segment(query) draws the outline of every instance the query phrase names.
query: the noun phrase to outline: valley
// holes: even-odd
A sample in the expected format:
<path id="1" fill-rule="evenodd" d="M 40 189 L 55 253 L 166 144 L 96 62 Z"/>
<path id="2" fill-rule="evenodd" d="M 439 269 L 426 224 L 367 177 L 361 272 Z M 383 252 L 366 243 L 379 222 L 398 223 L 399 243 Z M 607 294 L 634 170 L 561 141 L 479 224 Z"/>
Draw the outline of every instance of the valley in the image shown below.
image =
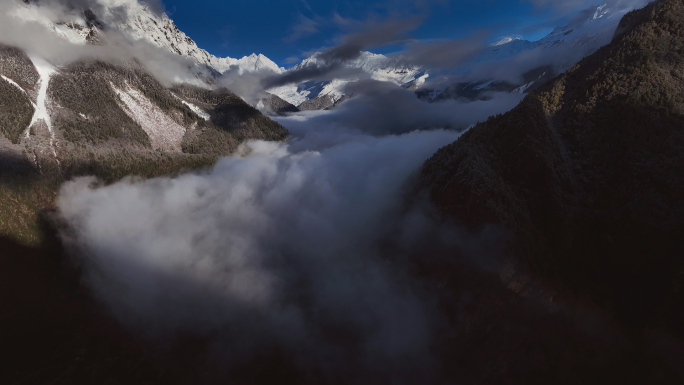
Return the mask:
<path id="1" fill-rule="evenodd" d="M 17 384 L 384 384 L 679 384 L 684 378 L 684 181 L 684 4 L 681 0 L 607 1 L 554 20 L 553 30 L 534 42 L 510 35 L 491 42 L 469 39 L 410 41 L 398 53 L 372 54 L 370 48 L 396 45 L 405 31 L 396 20 L 343 35 L 287 70 L 260 53 L 238 59 L 217 57 L 197 46 L 155 2 L 134 0 L 12 0 L 0 6 L 0 328 L 0 349 L 10 370 L 0 371 L 0 383 Z"/>

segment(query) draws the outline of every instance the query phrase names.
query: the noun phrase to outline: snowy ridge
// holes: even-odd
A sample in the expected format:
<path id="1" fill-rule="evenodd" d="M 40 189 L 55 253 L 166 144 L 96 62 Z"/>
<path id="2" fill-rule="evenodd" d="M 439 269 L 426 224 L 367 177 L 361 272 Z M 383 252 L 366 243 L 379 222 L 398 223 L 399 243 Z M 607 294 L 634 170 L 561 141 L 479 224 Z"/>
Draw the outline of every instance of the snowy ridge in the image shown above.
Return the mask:
<path id="1" fill-rule="evenodd" d="M 97 0 L 98 7 L 93 10 L 73 9 L 62 9 L 60 13 L 32 1 L 27 4 L 22 0 L 13 0 L 16 5 L 12 11 L 12 15 L 22 20 L 38 22 L 73 44 L 85 44 L 96 41 L 99 34 L 104 30 L 114 29 L 121 32 L 132 41 L 143 40 L 176 54 L 194 59 L 198 64 L 208 66 L 220 73 L 235 67 L 242 73 L 266 70 L 270 70 L 279 73 L 285 69 L 280 67 L 263 55 L 255 54 L 238 59 L 217 57 L 198 47 L 193 40 L 177 28 L 175 24 L 165 13 L 155 14 L 148 5 L 137 0 Z"/>
<path id="2" fill-rule="evenodd" d="M 598 42 L 602 45 L 608 43 L 613 36 L 614 30 L 624 14 L 636 8 L 639 8 L 647 4 L 650 0 L 623 1 L 619 0 L 609 3 L 604 3 L 598 6 L 592 6 L 579 13 L 572 22 L 565 26 L 554 29 L 551 33 L 536 43 L 537 47 L 547 48 L 563 44 L 579 48 L 593 44 Z"/>
<path id="3" fill-rule="evenodd" d="M 219 58 L 198 47 L 194 41 L 179 29 L 165 13 L 156 13 L 145 3 L 138 0 L 94 0 L 93 10 L 75 9 L 62 9 L 63 12 L 50 12 L 42 5 L 34 0 L 12 0 L 17 5 L 13 11 L 16 17 L 42 23 L 70 42 L 77 44 L 97 43 L 99 35 L 111 29 L 120 31 L 133 42 L 143 40 L 175 54 L 193 59 L 201 69 L 197 73 L 211 72 L 210 77 L 236 70 L 238 74 L 265 71 L 280 74 L 287 71 L 263 55 L 254 54 L 238 59 L 228 57 Z M 490 45 L 472 60 L 448 71 L 439 71 L 407 65 L 399 58 L 364 52 L 355 60 L 345 62 L 343 66 L 361 71 L 358 77 L 390 82 L 411 90 L 429 86 L 435 96 L 449 86 L 448 79 L 454 75 L 467 75 L 484 63 L 490 63 L 514 58 L 524 52 L 535 50 L 544 51 L 561 47 L 564 51 L 588 54 L 611 39 L 614 28 L 623 14 L 636 7 L 645 4 L 647 0 L 616 0 L 588 8 L 578 14 L 571 23 L 555 30 L 539 41 L 532 42 L 515 37 L 505 37 Z M 265 90 L 296 106 L 306 101 L 320 97 L 328 97 L 337 102 L 345 96 L 345 87 L 359 78 L 310 81 Z M 326 65 L 319 53 L 315 53 L 288 71 L 294 71 L 307 67 L 318 67 Z M 428 77 L 436 80 L 427 83 Z M 525 90 L 530 86 L 518 89 Z"/>
<path id="4" fill-rule="evenodd" d="M 590 7 L 579 13 L 572 22 L 563 27 L 557 28 L 541 40 L 533 42 L 512 36 L 504 37 L 486 47 L 480 54 L 458 67 L 445 71 L 434 71 L 430 69 L 404 65 L 400 57 L 389 57 L 368 52 L 364 52 L 355 60 L 344 63 L 345 67 L 359 69 L 366 73 L 371 79 L 382 81 L 391 82 L 409 89 L 416 89 L 425 85 L 428 77 L 437 79 L 429 83 L 428 100 L 433 100 L 452 84 L 453 75 L 463 76 L 471 73 L 485 63 L 493 63 L 515 58 L 525 52 L 539 50 L 540 54 L 554 56 L 552 50 L 559 49 L 565 52 L 576 52 L 581 57 L 590 53 L 601 46 L 609 42 L 620 19 L 626 12 L 644 4 L 648 1 L 642 0 L 626 2 L 619 0 Z M 282 86 L 267 91 L 295 105 L 299 105 L 303 102 L 317 97 L 330 96 L 336 101 L 344 96 L 344 87 L 349 83 L 359 79 L 332 79 L 325 81 L 310 81 L 295 85 Z M 320 53 L 316 53 L 289 70 L 294 71 L 307 67 L 326 65 L 320 57 Z M 493 79 L 481 79 L 475 90 L 482 90 L 493 83 Z M 536 83 L 533 82 L 514 89 L 518 93 L 524 93 Z M 568 63 L 553 63 L 560 67 Z"/>
<path id="5" fill-rule="evenodd" d="M 358 58 L 344 63 L 343 66 L 349 68 L 359 69 L 367 73 L 375 80 L 390 81 L 400 85 L 412 80 L 415 80 L 417 75 L 421 72 L 420 68 L 404 64 L 400 58 L 390 58 L 384 55 L 371 53 L 364 51 Z M 327 63 L 320 59 L 320 53 L 317 52 L 294 67 L 290 70 L 297 70 L 312 66 L 326 65 Z"/>
<path id="6" fill-rule="evenodd" d="M 275 63 L 265 56 L 261 54 L 252 54 L 239 59 L 230 59 L 232 58 L 218 59 L 219 63 L 211 65 L 220 72 L 223 73 L 228 70 L 233 69 L 236 67 L 240 74 L 247 72 L 256 72 L 265 70 L 269 70 L 278 73 L 286 72 L 284 68 L 280 67 Z"/>
<path id="7" fill-rule="evenodd" d="M 343 66 L 347 68 L 358 69 L 374 80 L 390 82 L 407 88 L 416 82 L 424 83 L 428 75 L 418 67 L 406 65 L 400 59 L 390 58 L 384 55 L 367 52 L 362 52 L 358 58 L 344 63 Z M 290 85 L 274 88 L 267 91 L 279 97 L 296 106 L 307 100 L 319 97 L 330 96 L 335 103 L 345 96 L 344 88 L 347 84 L 360 80 L 357 78 L 349 79 L 334 79 L 323 81 L 309 81 L 296 85 Z M 315 67 L 327 65 L 317 52 L 288 71 L 295 71 L 310 67 Z"/>

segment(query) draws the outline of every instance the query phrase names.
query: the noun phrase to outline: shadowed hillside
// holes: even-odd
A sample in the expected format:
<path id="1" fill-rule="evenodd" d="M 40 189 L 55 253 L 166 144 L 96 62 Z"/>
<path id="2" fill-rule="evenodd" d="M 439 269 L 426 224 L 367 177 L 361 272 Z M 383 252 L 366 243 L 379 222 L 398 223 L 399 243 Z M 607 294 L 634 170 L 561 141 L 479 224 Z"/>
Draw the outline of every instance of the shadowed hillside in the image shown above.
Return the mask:
<path id="1" fill-rule="evenodd" d="M 589 298 L 608 310 L 629 328 L 661 328 L 684 336 L 684 152 L 684 2 L 677 0 L 662 0 L 627 14 L 623 19 L 612 43 L 578 63 L 570 70 L 529 95 L 509 113 L 494 117 L 468 131 L 457 141 L 443 148 L 426 162 L 422 170 L 423 181 L 434 203 L 447 215 L 474 229 L 490 223 L 503 225 L 513 233 L 509 251 L 556 290 Z"/>
<path id="2" fill-rule="evenodd" d="M 187 134 L 183 143 L 183 151 L 189 153 L 206 153 L 221 154 L 223 148 L 228 148 L 232 151 L 236 149 L 238 144 L 244 140 L 255 139 L 280 141 L 286 139 L 288 133 L 279 123 L 275 122 L 248 104 L 239 97 L 225 88 L 214 90 L 209 90 L 185 85 L 172 88 L 172 92 L 180 98 L 202 109 L 209 117 L 211 124 L 202 124 L 195 130 Z"/>

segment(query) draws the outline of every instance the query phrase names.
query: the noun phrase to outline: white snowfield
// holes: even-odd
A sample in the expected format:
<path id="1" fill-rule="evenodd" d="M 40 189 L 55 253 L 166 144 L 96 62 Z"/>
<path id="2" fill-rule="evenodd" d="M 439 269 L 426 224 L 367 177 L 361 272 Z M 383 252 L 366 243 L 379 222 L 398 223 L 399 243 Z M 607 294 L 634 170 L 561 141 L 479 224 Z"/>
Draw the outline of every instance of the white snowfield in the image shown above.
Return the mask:
<path id="1" fill-rule="evenodd" d="M 141 93 L 128 85 L 124 89 L 120 89 L 110 82 L 111 87 L 119 97 L 123 103 L 122 108 L 147 134 L 152 145 L 153 149 L 174 152 L 182 152 L 181 146 L 182 140 L 186 132 L 186 128 L 179 124 L 166 114 L 156 105 Z"/>

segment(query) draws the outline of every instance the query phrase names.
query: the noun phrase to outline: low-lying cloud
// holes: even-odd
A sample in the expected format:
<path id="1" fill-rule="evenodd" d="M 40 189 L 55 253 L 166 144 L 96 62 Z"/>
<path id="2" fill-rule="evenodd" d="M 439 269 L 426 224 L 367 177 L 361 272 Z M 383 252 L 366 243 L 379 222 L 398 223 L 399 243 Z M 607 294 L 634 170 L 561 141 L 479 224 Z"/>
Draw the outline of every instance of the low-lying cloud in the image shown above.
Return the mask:
<path id="1" fill-rule="evenodd" d="M 496 267 L 496 260 L 481 244 L 494 243 L 490 234 L 472 234 L 441 221 L 429 203 L 413 191 L 420 166 L 438 149 L 456 140 L 464 128 L 515 106 L 522 96 L 505 93 L 490 93 L 488 101 L 428 103 L 418 100 L 413 92 L 394 85 L 362 78 L 345 89 L 347 95 L 357 95 L 333 111 L 306 113 L 278 119 L 294 135 L 288 143 L 247 142 L 232 156 L 222 158 L 213 168 L 172 178 L 145 180 L 129 179 L 104 187 L 91 178 L 79 179 L 63 185 L 57 206 L 75 236 L 67 240 L 83 270 L 84 283 L 124 324 L 157 337 L 171 337 L 179 333 L 197 335 L 210 339 L 221 366 L 234 367 L 278 351 L 304 375 L 322 382 L 415 384 L 436 382 L 441 363 L 435 348 L 441 344 L 439 330 L 445 318 L 433 296 L 413 270 L 415 255 L 466 264 L 457 257 L 466 254 L 480 269 Z M 218 83 L 242 95 L 258 95 L 261 89 L 336 73 L 368 47 L 394 41 L 415 26 L 405 22 L 383 26 L 383 33 L 349 35 L 340 45 L 321 54 L 328 64 L 316 73 L 302 71 L 274 78 L 265 73 L 228 73 Z M 464 61 L 481 45 L 479 39 L 411 46 L 413 57 L 436 65 Z M 15 43 L 51 52 L 31 36 Z M 139 55 L 156 64 L 156 51 L 146 49 Z M 92 55 L 100 48 L 72 48 Z M 101 52 L 102 56 L 119 52 L 109 46 Z M 441 52 L 450 46 L 454 52 Z"/>
<path id="2" fill-rule="evenodd" d="M 309 118 L 304 124 L 318 126 L 323 130 L 327 127 L 347 128 L 351 127 L 373 136 L 393 135 L 402 134 L 417 130 L 445 129 L 463 130 L 479 122 L 485 121 L 489 116 L 508 111 L 520 102 L 522 95 L 507 93 L 490 93 L 486 99 L 470 102 L 451 100 L 438 103 L 428 103 L 417 98 L 414 92 L 387 82 L 367 80 L 348 84 L 344 90 L 347 95 L 356 95 L 329 113 Z"/>
<path id="3" fill-rule="evenodd" d="M 408 256 L 421 250 L 439 247 L 454 250 L 473 242 L 454 228 L 439 225 L 421 205 L 407 206 L 403 198 L 409 180 L 424 160 L 442 146 L 458 138 L 459 132 L 440 130 L 376 137 L 338 127 L 328 130 L 326 136 L 337 140 L 325 143 L 307 138 L 307 133 L 316 134 L 321 129 L 314 120 L 291 144 L 253 142 L 243 145 L 236 156 L 223 158 L 207 172 L 143 181 L 127 180 L 107 187 L 93 188 L 93 179 L 80 179 L 65 185 L 59 197 L 58 208 L 77 234 L 76 247 L 85 271 L 84 280 L 124 323 L 160 336 L 181 332 L 211 336 L 226 366 L 250 360 L 271 349 L 282 351 L 305 373 L 323 372 L 324 379 L 363 384 L 372 379 L 387 383 L 429 383 L 439 364 L 433 355 L 434 330 L 441 317 L 409 272 Z"/>

